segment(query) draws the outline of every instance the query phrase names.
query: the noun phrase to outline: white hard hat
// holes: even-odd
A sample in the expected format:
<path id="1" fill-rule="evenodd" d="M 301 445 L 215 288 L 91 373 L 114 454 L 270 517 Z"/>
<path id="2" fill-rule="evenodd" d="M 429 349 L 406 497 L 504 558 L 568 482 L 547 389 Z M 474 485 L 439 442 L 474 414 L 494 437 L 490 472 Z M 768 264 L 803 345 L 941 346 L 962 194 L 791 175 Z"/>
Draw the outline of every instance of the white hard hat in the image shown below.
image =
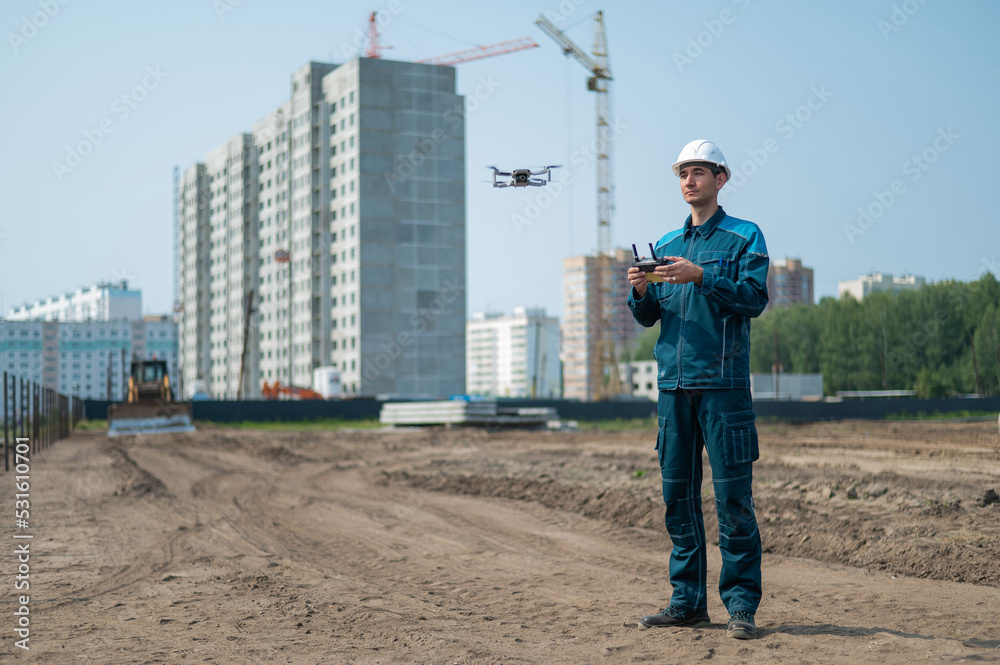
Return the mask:
<path id="1" fill-rule="evenodd" d="M 684 146 L 672 168 L 675 175 L 680 175 L 681 168 L 686 164 L 694 162 L 704 162 L 716 165 L 725 171 L 728 180 L 731 176 L 731 172 L 722 153 L 714 143 L 706 140 L 694 140 Z"/>

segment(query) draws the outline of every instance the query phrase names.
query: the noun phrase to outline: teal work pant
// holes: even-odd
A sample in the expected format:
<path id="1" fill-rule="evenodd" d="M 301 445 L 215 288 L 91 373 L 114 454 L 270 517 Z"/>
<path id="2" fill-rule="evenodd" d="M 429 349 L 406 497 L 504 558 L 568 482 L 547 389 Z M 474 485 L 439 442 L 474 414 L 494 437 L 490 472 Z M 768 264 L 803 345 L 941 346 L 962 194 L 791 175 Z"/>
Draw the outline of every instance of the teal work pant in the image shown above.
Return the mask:
<path id="1" fill-rule="evenodd" d="M 761 542 L 752 499 L 752 462 L 758 458 L 758 442 L 749 389 L 684 390 L 659 391 L 657 452 L 661 469 L 663 497 L 666 505 L 665 524 L 673 545 L 669 563 L 669 572 L 672 589 L 671 605 L 687 610 L 698 611 L 707 609 L 707 577 L 706 544 L 701 495 L 703 447 L 707 448 L 711 469 L 719 527 L 719 543 L 722 559 L 719 587 L 721 599 L 729 612 L 744 611 L 755 613 L 761 598 Z"/>

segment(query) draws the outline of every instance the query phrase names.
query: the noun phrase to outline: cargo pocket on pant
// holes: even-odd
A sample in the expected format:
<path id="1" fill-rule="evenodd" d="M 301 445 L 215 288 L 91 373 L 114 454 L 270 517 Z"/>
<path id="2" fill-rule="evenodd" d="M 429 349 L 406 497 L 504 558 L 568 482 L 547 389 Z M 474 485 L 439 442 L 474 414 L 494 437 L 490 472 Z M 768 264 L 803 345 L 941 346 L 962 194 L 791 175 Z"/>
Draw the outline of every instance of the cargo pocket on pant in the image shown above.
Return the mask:
<path id="1" fill-rule="evenodd" d="M 738 412 L 722 413 L 724 437 L 723 445 L 726 466 L 735 466 L 756 461 L 759 457 L 758 437 L 755 425 L 755 413 L 751 410 Z"/>
<path id="2" fill-rule="evenodd" d="M 664 465 L 665 437 L 666 417 L 658 417 L 658 429 L 655 449 L 658 456 L 658 461 L 662 472 Z"/>

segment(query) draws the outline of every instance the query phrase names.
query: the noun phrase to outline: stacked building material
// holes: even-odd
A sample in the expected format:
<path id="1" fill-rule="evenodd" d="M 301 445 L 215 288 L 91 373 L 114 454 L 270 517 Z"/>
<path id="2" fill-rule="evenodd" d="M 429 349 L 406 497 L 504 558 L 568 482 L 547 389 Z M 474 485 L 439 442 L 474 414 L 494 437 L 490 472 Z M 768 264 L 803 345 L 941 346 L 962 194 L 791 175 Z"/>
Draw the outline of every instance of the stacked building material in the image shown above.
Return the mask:
<path id="1" fill-rule="evenodd" d="M 432 425 L 481 426 L 486 427 L 544 427 L 549 421 L 559 418 L 554 408 L 500 407 L 496 401 L 481 401 L 449 400 L 429 402 L 390 402 L 383 405 L 380 414 L 380 422 L 387 425 L 425 426 Z"/>

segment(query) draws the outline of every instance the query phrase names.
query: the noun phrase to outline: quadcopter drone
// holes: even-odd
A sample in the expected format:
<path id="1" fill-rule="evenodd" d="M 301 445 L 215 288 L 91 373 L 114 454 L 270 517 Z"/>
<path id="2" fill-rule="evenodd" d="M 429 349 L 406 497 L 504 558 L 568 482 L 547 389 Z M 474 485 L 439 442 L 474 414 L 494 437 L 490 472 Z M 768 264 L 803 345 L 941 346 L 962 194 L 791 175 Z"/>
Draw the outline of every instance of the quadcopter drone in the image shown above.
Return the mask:
<path id="1" fill-rule="evenodd" d="M 489 166 L 493 171 L 493 185 L 495 188 L 512 187 L 543 186 L 551 181 L 551 169 L 560 167 L 557 165 L 550 165 L 541 168 L 541 170 L 534 171 L 530 169 L 516 169 L 510 172 L 505 172 L 501 171 L 495 166 Z M 498 181 L 497 176 L 511 177 L 510 181 Z M 532 176 L 539 176 L 544 175 L 548 179 L 532 178 Z"/>

